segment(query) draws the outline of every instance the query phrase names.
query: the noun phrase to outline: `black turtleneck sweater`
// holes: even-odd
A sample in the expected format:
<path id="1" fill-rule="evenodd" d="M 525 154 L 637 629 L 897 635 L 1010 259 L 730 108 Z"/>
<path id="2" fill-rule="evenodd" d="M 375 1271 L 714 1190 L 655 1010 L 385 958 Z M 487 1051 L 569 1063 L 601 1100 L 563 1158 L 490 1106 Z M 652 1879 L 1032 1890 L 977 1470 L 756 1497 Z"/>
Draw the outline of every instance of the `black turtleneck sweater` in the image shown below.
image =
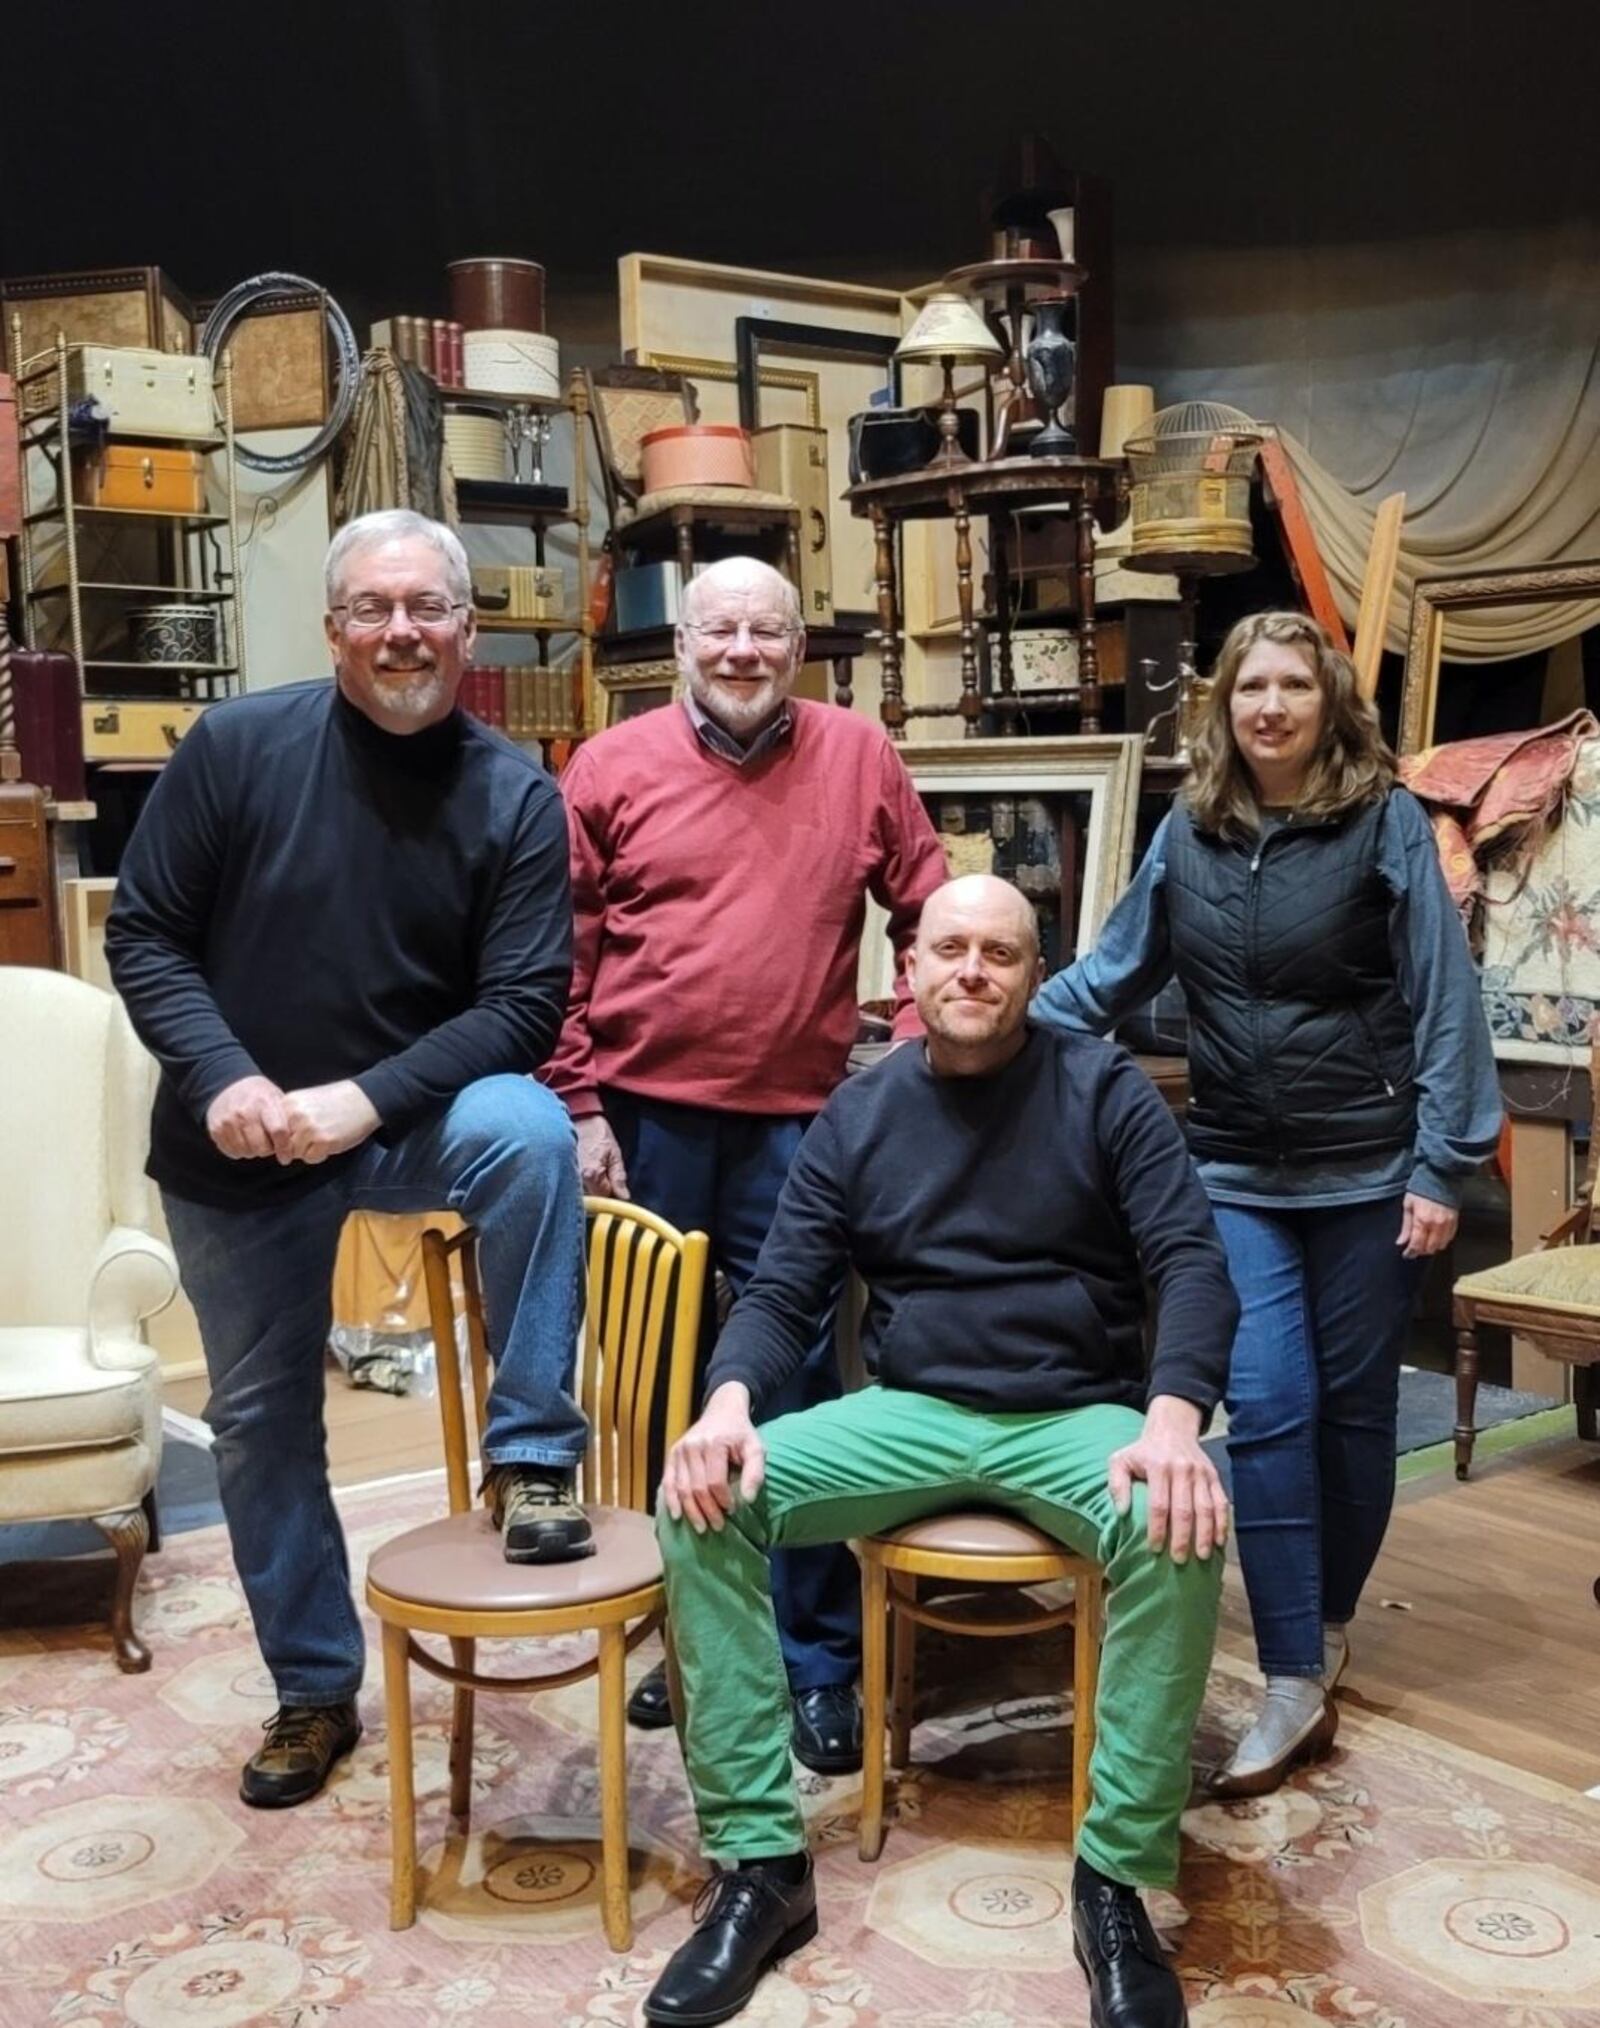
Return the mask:
<path id="1" fill-rule="evenodd" d="M 1208 1412 L 1223 1390 L 1239 1307 L 1206 1197 L 1167 1105 L 1124 1050 L 1102 1041 L 1028 1027 L 1021 1053 L 993 1076 L 966 1078 L 936 1076 L 921 1044 L 908 1044 L 836 1089 L 808 1131 L 793 1162 L 753 1276 L 718 1341 L 704 1393 L 732 1380 L 749 1385 L 756 1415 L 804 1357 L 849 1261 L 869 1288 L 861 1329 L 864 1361 L 880 1383 L 991 1411 L 1053 1411 L 1109 1402 L 1142 1409 L 1154 1394 L 1179 1396 Z M 1148 1362 L 1143 1341 L 1146 1279 L 1157 1293 L 1157 1322 Z"/>
<path id="2" fill-rule="evenodd" d="M 206 712 L 167 762 L 124 856 L 105 941 L 113 981 L 162 1071 L 153 1117 L 150 1173 L 166 1190 L 201 1203 L 235 1208 L 279 1200 L 316 1184 L 332 1167 L 224 1157 L 203 1124 L 211 1100 L 236 1080 L 259 1072 L 286 1090 L 354 1078 L 380 1115 L 383 1134 L 400 1132 L 486 1074 L 535 1071 L 560 1033 L 572 961 L 567 835 L 558 791 L 537 763 L 463 713 L 404 737 L 384 732 L 324 680 L 232 700 Z"/>

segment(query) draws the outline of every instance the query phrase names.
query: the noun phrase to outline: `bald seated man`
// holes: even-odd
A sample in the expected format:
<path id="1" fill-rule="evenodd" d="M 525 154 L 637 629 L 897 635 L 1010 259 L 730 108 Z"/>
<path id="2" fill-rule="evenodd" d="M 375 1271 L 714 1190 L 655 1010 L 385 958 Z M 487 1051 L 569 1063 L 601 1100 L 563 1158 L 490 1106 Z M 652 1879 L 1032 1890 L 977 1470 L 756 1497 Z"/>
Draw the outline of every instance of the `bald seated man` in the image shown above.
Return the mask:
<path id="1" fill-rule="evenodd" d="M 1035 917 L 1016 890 L 987 876 L 946 883 L 925 903 L 907 971 L 926 1036 L 845 1083 L 819 1112 L 793 1163 L 753 1277 L 731 1314 L 710 1369 L 705 1411 L 668 1456 L 656 1519 L 685 1694 L 685 1756 L 706 1853 L 719 1871 L 704 1919 L 667 1965 L 643 2010 L 651 2023 L 711 2024 L 740 2013 L 768 1967 L 816 1935 L 817 1899 L 789 1754 L 783 1679 L 766 1576 L 769 1551 L 877 1533 L 949 1508 L 1001 1507 L 1103 1564 L 1109 1587 L 1089 1809 L 1077 1844 L 1072 1919 L 1096 2028 L 1174 2028 L 1188 2020 L 1179 1983 L 1154 1936 L 1136 1890 L 1175 1884 L 1192 1731 L 1211 1659 L 1227 1521 L 1225 1496 L 1198 1437 L 1223 1387 L 1238 1308 L 1207 1202 L 1165 1102 L 1118 1046 L 1034 1027 L 1025 1010 L 1042 977 Z M 871 1383 L 860 1392 L 764 1423 L 765 1407 L 801 1358 L 847 1262 L 870 1290 L 861 1335 Z M 1157 1324 L 1148 1365 L 1143 1348 L 1144 1279 L 1156 1290 Z"/>
<path id="2" fill-rule="evenodd" d="M 574 973 L 566 1020 L 546 1077 L 574 1117 L 585 1189 L 631 1199 L 682 1229 L 708 1233 L 714 1264 L 736 1296 L 749 1282 L 791 1161 L 810 1122 L 842 1077 L 857 1028 L 857 968 L 868 893 L 883 907 L 897 958 L 910 945 L 923 899 L 946 878 L 943 851 L 899 756 L 881 729 L 853 713 L 793 696 L 806 648 L 794 587 L 763 561 L 738 556 L 711 564 L 688 584 L 675 643 L 683 701 L 623 723 L 583 746 L 564 772 L 575 921 Z M 778 1553 L 772 1586 L 792 1703 L 793 1747 L 808 1768 L 834 1775 L 860 1766 L 859 1585 L 853 1560 L 841 1545 Z M 830 1317 L 821 1320 L 806 1352 L 765 1405 L 769 1415 L 812 1406 L 840 1393 Z M 636 1686 L 627 1709 L 636 1726 L 671 1724 L 664 1677 L 657 1669 Z M 894 1033 L 917 1035 L 917 1017 L 902 979 Z M 709 1304 L 697 1373 L 703 1377 L 716 1329 Z"/>

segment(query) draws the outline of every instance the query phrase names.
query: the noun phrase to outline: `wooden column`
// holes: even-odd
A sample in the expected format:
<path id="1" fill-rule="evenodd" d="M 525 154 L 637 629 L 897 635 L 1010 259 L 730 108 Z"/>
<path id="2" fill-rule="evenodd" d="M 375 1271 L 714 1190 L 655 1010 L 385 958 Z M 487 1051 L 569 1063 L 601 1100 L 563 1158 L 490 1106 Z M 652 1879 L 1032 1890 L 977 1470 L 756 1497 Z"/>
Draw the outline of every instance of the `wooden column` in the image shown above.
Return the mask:
<path id="1" fill-rule="evenodd" d="M 961 688 L 959 707 L 966 737 L 977 736 L 982 707 L 978 684 L 977 635 L 974 600 L 970 518 L 964 495 L 952 488 L 960 626 Z"/>
<path id="2" fill-rule="evenodd" d="M 900 653 L 899 625 L 893 527 L 884 508 L 875 505 L 869 510 L 875 544 L 875 588 L 879 620 L 882 694 L 879 717 L 893 739 L 903 739 L 906 720 Z"/>

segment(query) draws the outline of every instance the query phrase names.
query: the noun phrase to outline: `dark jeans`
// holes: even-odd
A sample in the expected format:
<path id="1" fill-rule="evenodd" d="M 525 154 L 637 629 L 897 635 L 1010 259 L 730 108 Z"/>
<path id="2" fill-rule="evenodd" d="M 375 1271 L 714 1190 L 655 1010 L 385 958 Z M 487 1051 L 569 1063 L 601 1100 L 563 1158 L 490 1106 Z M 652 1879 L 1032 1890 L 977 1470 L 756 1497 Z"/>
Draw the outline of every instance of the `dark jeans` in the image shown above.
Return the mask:
<path id="1" fill-rule="evenodd" d="M 1405 1260 L 1397 1246 L 1403 1199 L 1321 1208 L 1270 1210 L 1219 1203 L 1213 1207 L 1243 1311 L 1231 1358 L 1227 1400 L 1237 1547 L 1250 1602 L 1260 1665 L 1266 1674 L 1312 1677 L 1323 1671 L 1322 1622 L 1350 1619 L 1383 1540 L 1393 1502 L 1399 1371 L 1410 1313 L 1424 1262 Z"/>
<path id="2" fill-rule="evenodd" d="M 803 1117 L 753 1115 L 676 1105 L 608 1087 L 601 1094 L 604 1112 L 622 1151 L 632 1199 L 683 1230 L 703 1230 L 710 1237 L 712 1266 L 724 1274 L 736 1298 L 749 1283 L 788 1169 L 809 1121 Z M 772 1595 L 791 1691 L 856 1681 L 860 1664 L 860 1590 L 856 1563 L 842 1543 L 817 1548 L 776 1551 L 771 1558 Z M 841 1393 L 831 1310 L 803 1366 L 764 1408 L 763 1421 L 839 1397 Z M 696 1404 L 715 1338 L 715 1312 L 708 1292 L 696 1382 Z"/>
<path id="3" fill-rule="evenodd" d="M 316 1189 L 265 1208 L 217 1209 L 162 1193 L 184 1286 L 199 1319 L 211 1385 L 207 1410 L 232 1548 L 264 1658 L 284 1704 L 327 1705 L 356 1695 L 364 1670 L 363 1634 L 351 1593 L 344 1538 L 327 1480 L 323 1362 L 331 1317 L 331 1283 L 340 1232 L 348 1211 L 407 1212 L 454 1209 L 477 1228 L 489 1344 L 496 1365 L 483 1448 L 485 1461 L 574 1465 L 586 1449 L 587 1425 L 571 1394 L 583 1303 L 583 1216 L 573 1128 L 561 1102 L 529 1078 L 506 1075 L 476 1081 L 439 1113 L 387 1145 L 375 1139 Z"/>

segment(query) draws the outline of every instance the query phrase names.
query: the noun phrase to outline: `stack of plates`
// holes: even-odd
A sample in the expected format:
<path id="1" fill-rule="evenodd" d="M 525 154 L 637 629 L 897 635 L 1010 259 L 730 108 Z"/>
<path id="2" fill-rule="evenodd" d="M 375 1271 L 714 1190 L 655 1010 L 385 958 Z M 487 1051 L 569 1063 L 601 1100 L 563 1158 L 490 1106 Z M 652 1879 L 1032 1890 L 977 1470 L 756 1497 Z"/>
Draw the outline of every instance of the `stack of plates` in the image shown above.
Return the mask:
<path id="1" fill-rule="evenodd" d="M 446 411 L 444 419 L 445 443 L 455 478 L 505 482 L 508 476 L 508 453 L 504 421 L 499 415 L 452 408 Z"/>
<path id="2" fill-rule="evenodd" d="M 558 341 L 540 332 L 514 329 L 468 330 L 465 336 L 465 380 L 467 388 L 510 395 L 525 394 L 559 399 L 561 391 Z"/>

